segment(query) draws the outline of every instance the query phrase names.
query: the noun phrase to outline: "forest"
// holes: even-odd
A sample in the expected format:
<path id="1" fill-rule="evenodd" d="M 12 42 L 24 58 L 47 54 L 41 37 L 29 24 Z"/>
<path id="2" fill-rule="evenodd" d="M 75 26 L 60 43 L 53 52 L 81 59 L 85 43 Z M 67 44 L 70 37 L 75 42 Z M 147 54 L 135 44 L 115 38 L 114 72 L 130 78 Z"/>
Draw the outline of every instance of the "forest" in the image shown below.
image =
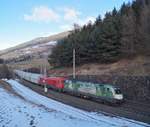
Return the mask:
<path id="1" fill-rule="evenodd" d="M 76 51 L 76 65 L 81 65 L 87 63 L 111 63 L 119 60 L 125 58 L 133 57 L 137 55 L 149 55 L 150 45 L 150 0 L 136 0 L 131 3 L 123 3 L 118 11 L 115 7 L 111 12 L 107 12 L 103 18 L 99 15 L 94 23 L 89 22 L 88 24 L 81 27 L 77 24 L 74 24 L 74 29 L 69 36 L 59 41 L 58 41 L 57 45 L 53 48 L 52 53 L 50 54 L 48 59 L 50 64 L 54 66 L 72 66 L 73 57 L 72 53 L 74 48 Z"/>

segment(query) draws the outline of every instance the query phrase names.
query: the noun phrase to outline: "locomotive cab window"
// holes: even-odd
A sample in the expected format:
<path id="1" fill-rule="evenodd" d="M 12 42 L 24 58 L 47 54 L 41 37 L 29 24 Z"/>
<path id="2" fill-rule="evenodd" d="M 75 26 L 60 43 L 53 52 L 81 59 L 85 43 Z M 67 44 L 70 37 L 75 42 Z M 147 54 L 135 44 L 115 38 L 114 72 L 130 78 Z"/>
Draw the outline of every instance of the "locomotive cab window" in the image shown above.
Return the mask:
<path id="1" fill-rule="evenodd" d="M 115 93 L 117 94 L 121 94 L 121 90 L 119 89 L 115 89 Z"/>
<path id="2" fill-rule="evenodd" d="M 107 91 L 110 91 L 109 87 L 108 89 L 107 87 Z"/>

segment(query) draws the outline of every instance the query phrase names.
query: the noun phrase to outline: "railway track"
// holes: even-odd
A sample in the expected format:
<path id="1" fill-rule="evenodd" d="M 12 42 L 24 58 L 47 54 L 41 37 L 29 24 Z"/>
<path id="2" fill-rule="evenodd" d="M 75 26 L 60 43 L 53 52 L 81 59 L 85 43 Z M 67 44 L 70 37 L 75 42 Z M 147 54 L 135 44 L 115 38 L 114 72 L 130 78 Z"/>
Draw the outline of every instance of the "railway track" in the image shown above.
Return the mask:
<path id="1" fill-rule="evenodd" d="M 125 101 L 131 104 L 132 103 L 134 105 L 144 106 L 149 107 L 150 105 L 150 104 L 146 103 L 140 103 L 135 101 L 127 100 Z"/>
<path id="2" fill-rule="evenodd" d="M 100 112 L 106 115 L 108 115 L 108 114 L 113 117 L 114 116 L 118 116 L 127 118 L 143 122 L 150 124 L 150 106 L 142 104 L 139 105 L 141 106 L 135 105 L 138 103 L 133 103 L 129 101 L 125 101 L 127 102 L 123 104 L 123 105 L 115 107 L 102 104 L 88 100 L 73 96 L 69 95 L 65 93 L 60 93 L 56 91 L 50 90 L 49 88 L 48 93 L 44 93 L 44 88 L 42 88 L 42 87 L 26 81 L 22 80 L 20 83 L 41 94 L 48 97 L 61 102 L 72 106 L 75 107 L 88 111 L 96 112 Z"/>
<path id="3" fill-rule="evenodd" d="M 126 103 L 121 106 L 122 109 L 123 107 L 123 110 L 132 111 L 133 113 L 133 111 L 137 113 L 139 115 L 144 115 L 150 117 L 150 106 L 145 106 L 140 104 L 140 107 L 137 103 L 137 105 L 135 104 L 126 102 Z"/>

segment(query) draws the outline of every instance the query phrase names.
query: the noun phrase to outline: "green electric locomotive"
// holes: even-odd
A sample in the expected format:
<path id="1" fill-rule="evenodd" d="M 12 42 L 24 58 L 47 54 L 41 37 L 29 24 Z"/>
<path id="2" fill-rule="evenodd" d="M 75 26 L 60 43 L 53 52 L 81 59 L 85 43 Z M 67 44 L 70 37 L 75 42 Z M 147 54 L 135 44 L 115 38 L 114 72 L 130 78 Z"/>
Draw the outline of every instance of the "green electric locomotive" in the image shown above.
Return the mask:
<path id="1" fill-rule="evenodd" d="M 123 102 L 123 95 L 120 89 L 120 88 L 117 87 L 109 84 L 103 84 L 88 82 L 82 81 L 66 80 L 65 79 L 64 87 L 64 91 L 71 93 L 75 95 L 82 96 L 86 98 L 87 98 L 97 101 L 105 103 L 117 104 L 118 102 L 119 104 Z"/>

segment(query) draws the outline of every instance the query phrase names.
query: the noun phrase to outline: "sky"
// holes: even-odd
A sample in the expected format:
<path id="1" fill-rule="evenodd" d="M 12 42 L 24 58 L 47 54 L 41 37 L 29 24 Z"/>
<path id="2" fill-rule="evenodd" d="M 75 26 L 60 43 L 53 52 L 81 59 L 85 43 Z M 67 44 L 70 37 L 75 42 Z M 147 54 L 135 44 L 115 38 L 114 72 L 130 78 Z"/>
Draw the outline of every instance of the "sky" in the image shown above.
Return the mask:
<path id="1" fill-rule="evenodd" d="M 51 35 L 65 31 L 70 30 L 73 28 L 73 24 L 76 23 L 82 26 L 82 25 L 86 24 L 90 21 L 94 22 L 96 17 L 100 14 L 102 18 L 107 11 L 111 11 L 115 6 L 118 10 L 124 1 L 125 2 L 127 3 L 133 1 L 131 0 L 0 0 L 0 50 L 8 48 L 24 42 L 29 41 L 33 39 L 38 37 L 42 37 Z"/>

